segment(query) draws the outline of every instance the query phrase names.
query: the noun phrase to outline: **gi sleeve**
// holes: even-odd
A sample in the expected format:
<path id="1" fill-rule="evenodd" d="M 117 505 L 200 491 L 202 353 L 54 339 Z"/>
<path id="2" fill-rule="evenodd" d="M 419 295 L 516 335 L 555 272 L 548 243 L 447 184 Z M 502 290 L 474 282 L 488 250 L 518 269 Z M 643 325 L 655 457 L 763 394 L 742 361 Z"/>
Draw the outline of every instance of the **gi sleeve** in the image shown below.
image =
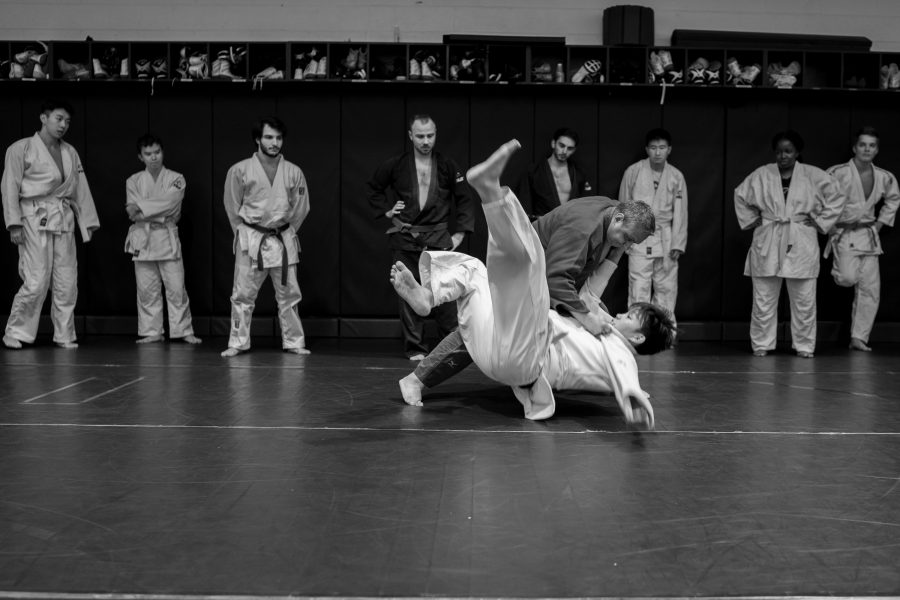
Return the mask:
<path id="1" fill-rule="evenodd" d="M 736 216 L 740 227 L 743 230 L 751 229 L 757 226 L 761 223 L 761 212 L 758 205 L 760 192 L 759 185 L 760 178 L 756 173 L 752 173 L 734 190 L 734 200 Z"/>
<path id="2" fill-rule="evenodd" d="M 5 155 L 4 168 L 0 185 L 0 191 L 2 195 L 3 212 L 6 229 L 22 225 L 22 215 L 20 203 L 20 196 L 21 184 L 24 176 L 25 148 L 16 143 L 8 148 Z"/>
<path id="3" fill-rule="evenodd" d="M 633 187 L 636 179 L 635 175 L 636 171 L 632 165 L 626 169 L 620 184 L 618 200 L 621 202 L 629 201 L 633 201 Z"/>
<path id="4" fill-rule="evenodd" d="M 900 190 L 898 190 L 898 183 L 896 178 L 892 173 L 887 173 L 884 185 L 885 189 L 884 202 L 879 212 L 878 221 L 887 226 L 893 226 L 896 213 L 900 204 Z"/>
<path id="5" fill-rule="evenodd" d="M 684 252 L 687 244 L 688 226 L 688 195 L 686 183 L 683 175 L 679 174 L 678 181 L 678 185 L 673 202 L 673 213 L 672 228 L 671 249 Z"/>
<path id="6" fill-rule="evenodd" d="M 100 224 L 94 201 L 80 158 L 77 153 L 73 152 L 75 160 L 74 163 L 78 178 L 75 198 L 78 209 L 76 214 L 84 241 L 90 241 L 94 231 L 100 228 Z"/>
<path id="7" fill-rule="evenodd" d="M 589 309 L 581 299 L 575 285 L 576 279 L 583 270 L 588 256 L 588 250 L 585 246 L 584 237 L 570 227 L 563 227 L 554 231 L 545 248 L 546 266 L 546 275 L 549 292 L 551 308 L 557 309 L 561 306 L 569 312 L 589 313 Z"/>
<path id="8" fill-rule="evenodd" d="M 241 222 L 239 214 L 243 197 L 243 172 L 235 165 L 230 168 L 226 175 L 223 198 L 225 211 L 233 231 L 235 231 Z"/>
<path id="9" fill-rule="evenodd" d="M 395 178 L 394 173 L 397 159 L 391 159 L 378 167 L 375 172 L 367 183 L 367 196 L 369 204 L 371 208 L 373 218 L 377 219 L 386 218 L 385 214 L 393 207 L 387 196 L 387 190 L 393 186 Z"/>
<path id="10" fill-rule="evenodd" d="M 832 229 L 837 222 L 844 207 L 846 199 L 833 177 L 816 168 L 811 177 L 815 186 L 817 198 L 816 205 L 809 215 L 821 233 L 826 234 Z"/>
<path id="11" fill-rule="evenodd" d="M 291 193 L 293 210 L 288 220 L 291 228 L 294 232 L 298 231 L 308 214 L 310 209 L 308 189 L 305 177 L 302 171 L 298 169 L 298 174 L 296 182 L 292 186 Z"/>
<path id="12" fill-rule="evenodd" d="M 183 177 L 179 175 L 178 177 L 173 179 L 168 188 L 162 195 L 157 197 L 143 198 L 138 194 L 135 200 L 142 212 L 145 218 L 164 217 L 172 215 L 178 212 L 185 194 L 186 183 Z"/>

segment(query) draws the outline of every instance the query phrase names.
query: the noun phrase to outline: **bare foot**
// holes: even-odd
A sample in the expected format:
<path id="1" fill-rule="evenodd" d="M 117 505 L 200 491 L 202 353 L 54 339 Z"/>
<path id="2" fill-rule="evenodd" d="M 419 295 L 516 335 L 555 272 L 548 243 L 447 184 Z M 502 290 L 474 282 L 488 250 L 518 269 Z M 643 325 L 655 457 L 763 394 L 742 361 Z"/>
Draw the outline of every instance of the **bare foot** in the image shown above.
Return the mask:
<path id="1" fill-rule="evenodd" d="M 298 348 L 284 348 L 284 352 L 292 353 L 298 355 L 307 355 L 311 354 L 310 350 L 304 347 Z"/>
<path id="2" fill-rule="evenodd" d="M 77 349 L 78 347 L 78 343 L 73 341 L 68 341 L 70 342 L 60 342 L 56 343 L 57 346 L 64 349 Z"/>
<path id="3" fill-rule="evenodd" d="M 765 357 L 768 353 L 768 351 L 763 349 L 759 349 L 754 351 L 753 354 L 756 357 Z"/>
<path id="4" fill-rule="evenodd" d="M 853 350 L 857 350 L 867 352 L 871 352 L 872 348 L 867 345 L 862 339 L 856 338 L 851 338 L 849 348 Z"/>
<path id="5" fill-rule="evenodd" d="M 417 362 L 419 362 L 425 359 L 425 354 L 419 353 L 408 357 L 410 361 Z"/>
<path id="6" fill-rule="evenodd" d="M 433 307 L 433 294 L 417 282 L 413 274 L 403 263 L 398 261 L 391 267 L 390 280 L 394 288 L 400 297 L 404 299 L 413 309 L 419 316 L 428 316 Z"/>
<path id="7" fill-rule="evenodd" d="M 8 335 L 4 335 L 2 340 L 4 345 L 8 348 L 13 349 L 21 349 L 23 344 L 19 340 Z"/>
<path id="8" fill-rule="evenodd" d="M 194 345 L 202 343 L 201 339 L 192 334 L 188 334 L 181 339 L 185 342 Z"/>
<path id="9" fill-rule="evenodd" d="M 162 335 L 152 335 L 150 336 L 145 336 L 140 338 L 135 342 L 138 344 L 146 344 L 160 342 L 164 339 Z"/>
<path id="10" fill-rule="evenodd" d="M 248 350 L 233 347 L 229 347 L 221 353 L 221 356 L 227 358 L 236 356 L 241 353 L 247 352 Z"/>
<path id="11" fill-rule="evenodd" d="M 806 351 L 797 351 L 797 356 L 801 358 L 804 358 L 809 359 L 814 358 L 814 353 Z"/>
<path id="12" fill-rule="evenodd" d="M 521 146 L 517 139 L 513 139 L 503 144 L 490 156 L 484 161 L 474 166 L 467 171 L 466 177 L 471 186 L 476 190 L 484 203 L 502 200 L 503 194 L 499 179 L 509 159 Z"/>
<path id="13" fill-rule="evenodd" d="M 421 393 L 424 386 L 423 384 L 414 373 L 411 373 L 399 381 L 400 388 L 403 399 L 408 405 L 415 406 L 422 406 Z"/>

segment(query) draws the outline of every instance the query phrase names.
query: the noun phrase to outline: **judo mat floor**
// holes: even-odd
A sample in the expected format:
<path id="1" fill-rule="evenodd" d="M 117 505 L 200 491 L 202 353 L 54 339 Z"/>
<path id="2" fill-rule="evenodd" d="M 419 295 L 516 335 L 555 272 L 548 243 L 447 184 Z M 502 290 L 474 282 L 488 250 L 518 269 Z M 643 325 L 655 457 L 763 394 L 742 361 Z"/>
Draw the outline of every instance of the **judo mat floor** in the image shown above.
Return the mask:
<path id="1" fill-rule="evenodd" d="M 642 386 L 651 393 L 658 427 L 652 433 L 628 428 L 611 396 L 559 392 L 556 416 L 545 422 L 527 422 L 510 390 L 484 377 L 474 366 L 426 394 L 424 408 L 404 405 L 396 381 L 412 369 L 396 340 L 311 340 L 312 356 L 284 354 L 274 338 L 254 339 L 254 351 L 227 361 L 219 356 L 226 340 L 210 338 L 197 348 L 179 342 L 138 346 L 128 337 L 89 337 L 73 352 L 42 344 L 19 351 L 0 351 L 0 598 L 383 597 L 747 597 L 900 595 L 900 345 L 877 345 L 872 355 L 821 344 L 814 360 L 803 360 L 786 349 L 763 358 L 751 357 L 748 344 L 684 342 L 674 351 L 639 359 Z"/>

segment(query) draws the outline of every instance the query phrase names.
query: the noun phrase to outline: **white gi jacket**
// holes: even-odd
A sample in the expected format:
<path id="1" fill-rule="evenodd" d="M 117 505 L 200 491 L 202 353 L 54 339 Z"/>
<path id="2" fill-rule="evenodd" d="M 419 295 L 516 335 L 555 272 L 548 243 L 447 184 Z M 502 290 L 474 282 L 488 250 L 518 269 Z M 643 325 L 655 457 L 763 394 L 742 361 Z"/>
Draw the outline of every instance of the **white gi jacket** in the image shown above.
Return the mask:
<path id="1" fill-rule="evenodd" d="M 149 261 L 181 259 L 181 247 L 176 224 L 180 221 L 182 203 L 186 187 L 184 177 L 179 173 L 163 167 L 155 181 L 147 169 L 133 175 L 126 180 L 126 205 L 135 206 L 141 210 L 143 217 L 129 228 L 125 244 L 125 252 L 132 254 L 134 261 Z"/>
<path id="2" fill-rule="evenodd" d="M 619 201 L 642 201 L 651 206 L 656 222 L 656 231 L 641 244 L 634 244 L 628 249 L 628 254 L 652 258 L 660 258 L 667 255 L 672 249 L 684 252 L 687 244 L 688 212 L 688 200 L 686 183 L 683 175 L 677 168 L 667 163 L 662 171 L 658 186 L 655 190 L 653 172 L 649 159 L 644 159 L 628 167 L 620 184 Z"/>
<path id="3" fill-rule="evenodd" d="M 93 230 L 100 226 L 92 195 L 77 151 L 65 141 L 61 141 L 61 151 L 65 180 L 41 137 L 36 132 L 32 137 L 19 140 L 10 146 L 6 152 L 4 172 L 0 181 L 4 218 L 7 229 L 15 225 L 22 225 L 23 217 L 35 217 L 37 230 L 53 233 L 74 233 L 76 220 L 84 241 L 89 241 Z"/>
<path id="4" fill-rule="evenodd" d="M 781 177 L 777 165 L 773 163 L 757 168 L 735 189 L 734 198 L 736 215 L 741 229 L 755 228 L 745 264 L 744 274 L 752 277 L 815 278 L 819 272 L 819 250 L 816 230 L 822 233 L 829 232 L 836 222 L 843 207 L 844 199 L 833 179 L 824 171 L 816 167 L 797 162 L 794 167 L 787 198 L 783 194 Z"/>
<path id="5" fill-rule="evenodd" d="M 887 226 L 893 226 L 900 199 L 900 191 L 896 177 L 890 172 L 873 165 L 874 185 L 869 198 L 865 197 L 859 172 L 852 158 L 849 162 L 831 167 L 827 172 L 833 177 L 846 200 L 843 210 L 831 234 L 825 252 L 826 258 L 835 245 L 844 241 L 843 247 L 852 255 L 879 255 L 883 253 L 879 235 L 871 227 L 876 221 L 875 208 L 879 201 L 884 201 L 876 220 Z"/>
<path id="6" fill-rule="evenodd" d="M 309 199 L 306 180 L 301 169 L 281 156 L 274 180 L 271 184 L 256 154 L 230 167 L 227 174 L 224 191 L 224 205 L 232 228 L 235 232 L 234 251 L 246 251 L 255 267 L 261 250 L 263 268 L 282 267 L 283 252 L 286 251 L 289 265 L 299 263 L 300 246 L 296 233 L 309 211 Z M 277 237 L 263 233 L 246 225 L 251 224 L 271 230 L 278 230 L 287 225 L 281 234 L 284 244 L 284 251 Z"/>

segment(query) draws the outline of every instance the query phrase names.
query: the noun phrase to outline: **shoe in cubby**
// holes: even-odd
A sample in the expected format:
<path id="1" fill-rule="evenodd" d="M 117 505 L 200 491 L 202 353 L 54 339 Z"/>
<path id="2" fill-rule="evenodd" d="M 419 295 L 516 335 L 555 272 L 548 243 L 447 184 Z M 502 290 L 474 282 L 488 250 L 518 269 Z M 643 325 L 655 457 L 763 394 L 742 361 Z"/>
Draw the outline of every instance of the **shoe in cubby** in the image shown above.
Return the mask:
<path id="1" fill-rule="evenodd" d="M 577 84 L 598 83 L 603 83 L 602 64 L 600 60 L 591 58 L 584 61 L 581 64 L 571 77 L 570 81 Z"/>

